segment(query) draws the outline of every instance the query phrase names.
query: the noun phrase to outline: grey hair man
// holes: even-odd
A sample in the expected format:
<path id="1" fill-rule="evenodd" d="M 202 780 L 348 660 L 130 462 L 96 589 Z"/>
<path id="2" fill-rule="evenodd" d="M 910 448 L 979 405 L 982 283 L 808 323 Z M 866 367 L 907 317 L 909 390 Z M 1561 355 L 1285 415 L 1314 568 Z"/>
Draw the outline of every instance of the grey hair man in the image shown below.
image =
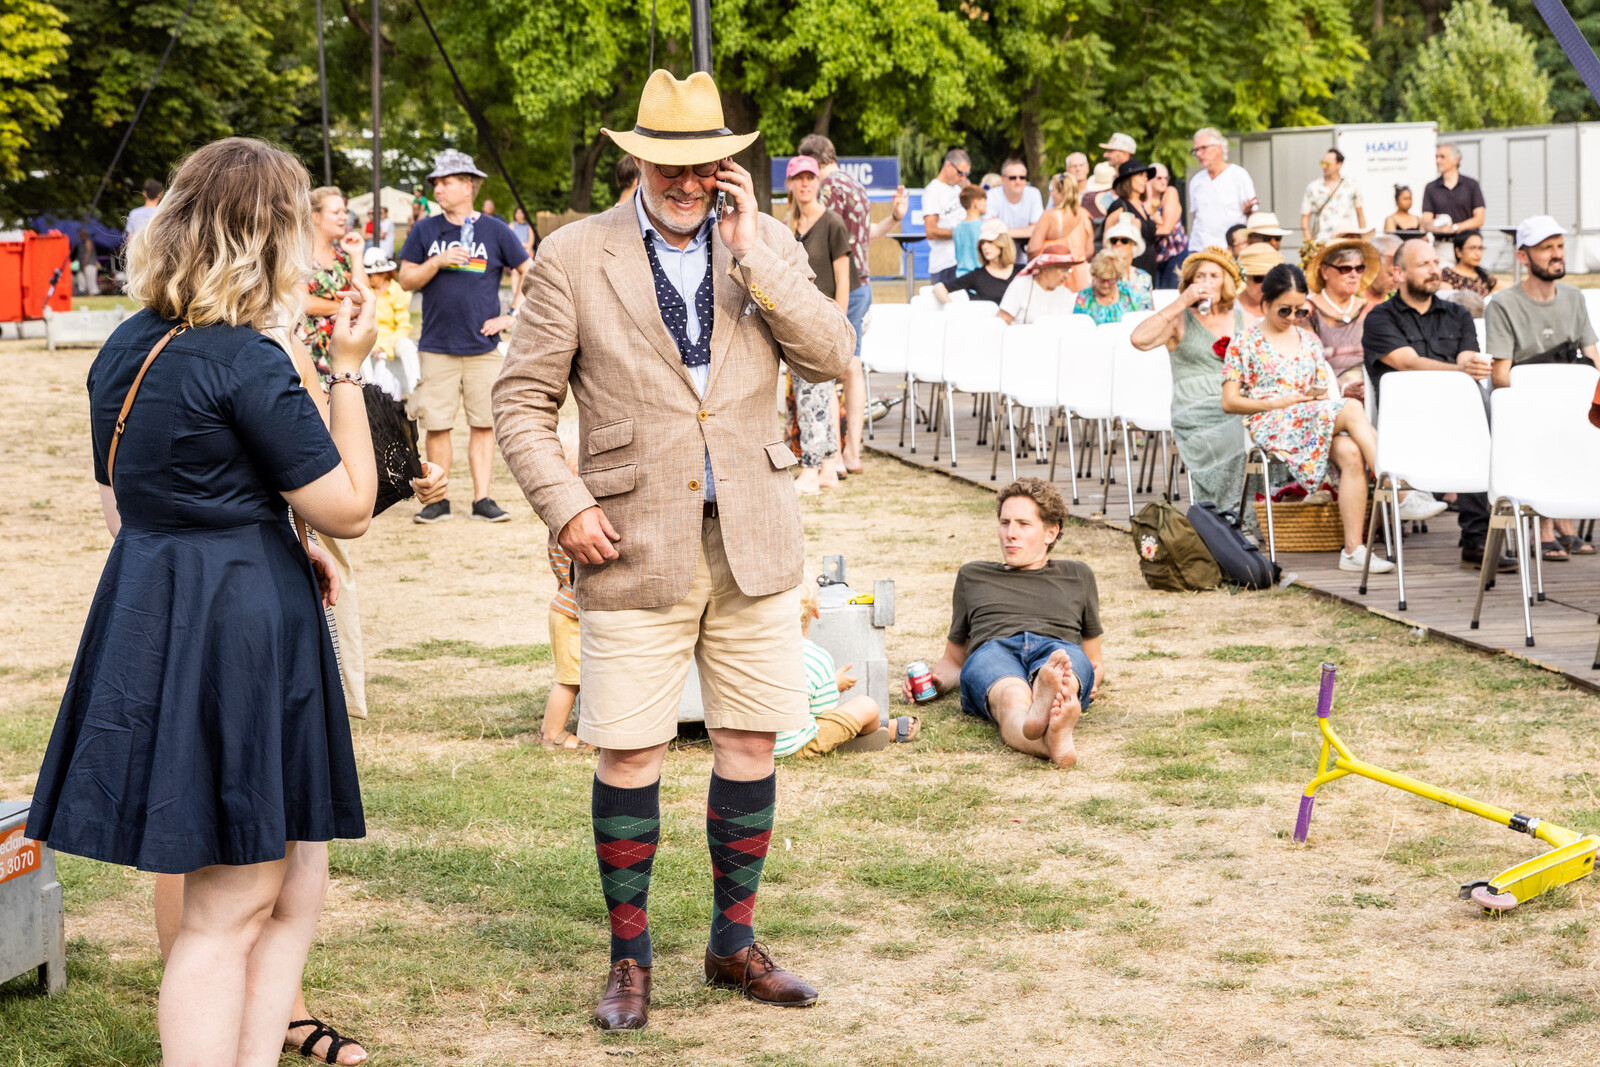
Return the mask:
<path id="1" fill-rule="evenodd" d="M 1257 196 L 1251 175 L 1241 167 L 1227 161 L 1228 148 L 1226 138 L 1215 127 L 1205 127 L 1194 133 L 1192 153 L 1202 169 L 1189 178 L 1188 188 L 1191 217 L 1189 249 L 1194 252 L 1209 246 L 1225 246 L 1227 231 L 1235 225 L 1245 223 L 1257 206 Z"/>
<path id="2" fill-rule="evenodd" d="M 1444 142 L 1436 147 L 1435 162 L 1440 176 L 1425 186 L 1422 204 L 1423 230 L 1445 235 L 1454 235 L 1478 230 L 1485 224 L 1486 204 L 1479 182 L 1460 173 L 1461 151 L 1454 143 Z"/>
<path id="3" fill-rule="evenodd" d="M 958 147 L 947 152 L 937 176 L 925 187 L 922 198 L 923 223 L 927 239 L 931 284 L 948 284 L 956 278 L 956 258 L 953 239 L 954 228 L 965 218 L 965 210 L 960 203 L 960 189 L 970 181 L 971 161 L 967 153 Z"/>

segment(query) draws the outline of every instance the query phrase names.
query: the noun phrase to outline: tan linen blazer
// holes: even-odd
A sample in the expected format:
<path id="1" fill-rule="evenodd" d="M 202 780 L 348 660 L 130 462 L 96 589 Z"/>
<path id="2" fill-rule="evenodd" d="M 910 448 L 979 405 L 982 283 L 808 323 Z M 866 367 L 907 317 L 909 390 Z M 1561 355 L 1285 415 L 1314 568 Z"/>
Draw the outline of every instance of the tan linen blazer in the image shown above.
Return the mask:
<path id="1" fill-rule="evenodd" d="M 503 455 L 526 497 L 554 535 L 582 510 L 598 503 L 619 534 L 619 558 L 603 566 L 575 565 L 576 595 L 583 610 L 660 608 L 683 600 L 695 575 L 701 544 L 705 454 L 709 451 L 728 563 L 742 593 L 757 597 L 787 590 L 802 581 L 804 550 L 799 506 L 787 468 L 795 464 L 776 410 L 779 360 L 808 382 L 842 376 L 854 351 L 854 332 L 840 307 L 816 288 L 803 248 L 786 227 L 771 216 L 758 215 L 758 240 L 745 260 L 735 265 L 715 228 L 711 236 L 711 268 L 715 297 L 707 391 L 701 398 L 660 313 L 651 270 L 632 200 L 606 212 L 563 227 L 544 240 L 524 283 L 524 298 L 503 368 L 492 392 L 496 434 Z M 569 386 L 579 410 L 579 474 L 566 464 L 555 429 Z"/>

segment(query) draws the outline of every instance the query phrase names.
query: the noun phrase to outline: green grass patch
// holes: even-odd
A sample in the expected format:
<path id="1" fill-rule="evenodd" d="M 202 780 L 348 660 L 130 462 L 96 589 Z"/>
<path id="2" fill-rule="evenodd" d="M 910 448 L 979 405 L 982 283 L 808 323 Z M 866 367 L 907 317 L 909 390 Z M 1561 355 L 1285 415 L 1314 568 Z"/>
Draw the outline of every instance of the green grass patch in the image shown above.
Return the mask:
<path id="1" fill-rule="evenodd" d="M 448 658 L 470 658 L 501 666 L 519 666 L 552 661 L 552 653 L 548 644 L 519 644 L 488 646 L 465 640 L 453 639 L 429 639 L 409 645 L 386 649 L 377 654 L 383 658 L 405 661 L 418 661 Z"/>

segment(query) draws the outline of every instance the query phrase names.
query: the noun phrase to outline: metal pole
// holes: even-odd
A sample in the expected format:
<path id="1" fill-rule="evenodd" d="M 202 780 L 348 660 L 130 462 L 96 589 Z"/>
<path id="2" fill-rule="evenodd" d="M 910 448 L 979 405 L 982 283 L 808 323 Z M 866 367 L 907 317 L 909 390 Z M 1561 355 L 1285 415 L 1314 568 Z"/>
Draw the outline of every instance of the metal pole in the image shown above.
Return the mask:
<path id="1" fill-rule="evenodd" d="M 316 0 L 316 28 L 321 106 L 321 124 L 324 170 L 324 185 L 332 185 L 327 85 L 325 53 L 323 0 Z"/>
<path id="2" fill-rule="evenodd" d="M 369 221 L 372 228 L 372 240 L 369 247 L 377 247 L 381 238 L 381 197 L 382 175 L 381 148 L 381 44 L 379 0 L 372 0 L 371 11 L 372 44 L 371 57 L 372 128 L 372 183 L 373 201 L 369 213 Z"/>
<path id="3" fill-rule="evenodd" d="M 712 36 L 710 18 L 710 0 L 690 0 L 692 62 L 694 70 L 712 73 Z"/>

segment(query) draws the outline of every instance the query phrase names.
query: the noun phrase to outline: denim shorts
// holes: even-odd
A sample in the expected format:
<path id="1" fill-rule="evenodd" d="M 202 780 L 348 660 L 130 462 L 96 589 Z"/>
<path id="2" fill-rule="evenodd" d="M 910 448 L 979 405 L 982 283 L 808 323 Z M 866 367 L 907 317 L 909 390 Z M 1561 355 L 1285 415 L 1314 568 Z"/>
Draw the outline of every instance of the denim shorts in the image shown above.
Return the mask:
<path id="1" fill-rule="evenodd" d="M 986 641 L 966 659 L 962 667 L 960 683 L 962 709 L 967 715 L 994 722 L 987 703 L 987 696 L 991 688 L 1003 678 L 1016 677 L 1031 684 L 1035 675 L 1056 649 L 1066 650 L 1073 671 L 1080 683 L 1080 702 L 1084 710 L 1088 708 L 1095 679 L 1093 668 L 1081 646 L 1061 639 L 1025 632 L 1011 637 Z"/>
<path id="2" fill-rule="evenodd" d="M 869 283 L 865 282 L 850 293 L 848 299 L 847 317 L 856 333 L 855 357 L 859 358 L 861 350 L 863 322 L 872 303 L 873 292 Z"/>

